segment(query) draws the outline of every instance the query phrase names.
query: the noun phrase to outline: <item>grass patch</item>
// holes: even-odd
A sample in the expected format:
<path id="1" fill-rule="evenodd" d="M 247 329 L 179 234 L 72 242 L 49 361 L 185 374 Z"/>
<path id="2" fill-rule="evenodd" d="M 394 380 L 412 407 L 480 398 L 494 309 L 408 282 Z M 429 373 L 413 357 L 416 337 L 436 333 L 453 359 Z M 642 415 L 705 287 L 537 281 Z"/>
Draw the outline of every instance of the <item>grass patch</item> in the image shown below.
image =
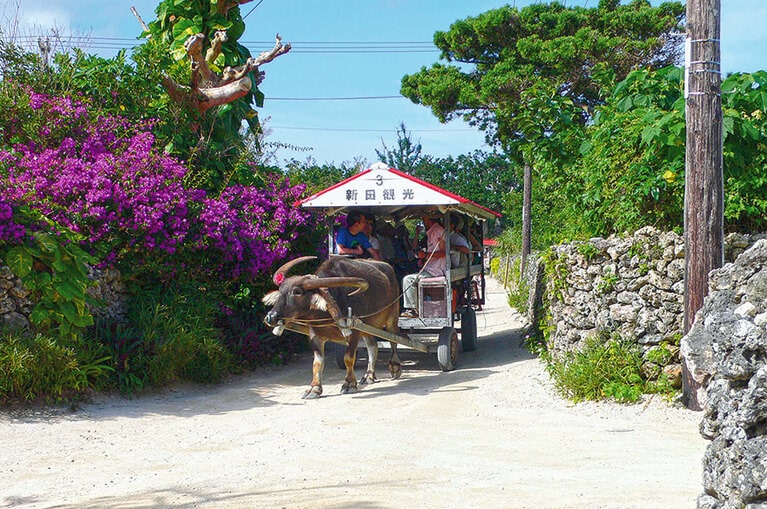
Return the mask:
<path id="1" fill-rule="evenodd" d="M 567 353 L 559 359 L 548 359 L 547 367 L 558 390 L 562 395 L 574 401 L 612 399 L 621 403 L 632 403 L 638 401 L 642 394 L 671 394 L 673 389 L 661 369 L 647 377 L 642 371 L 643 361 L 641 349 L 636 343 L 617 336 L 609 336 L 605 334 L 600 334 L 587 339 L 583 350 Z"/>
<path id="2" fill-rule="evenodd" d="M 0 403 L 37 401 L 56 402 L 79 395 L 90 389 L 100 389 L 107 381 L 111 369 L 107 352 L 101 348 L 83 344 L 40 333 L 34 334 L 21 331 L 5 331 L 0 334 Z"/>

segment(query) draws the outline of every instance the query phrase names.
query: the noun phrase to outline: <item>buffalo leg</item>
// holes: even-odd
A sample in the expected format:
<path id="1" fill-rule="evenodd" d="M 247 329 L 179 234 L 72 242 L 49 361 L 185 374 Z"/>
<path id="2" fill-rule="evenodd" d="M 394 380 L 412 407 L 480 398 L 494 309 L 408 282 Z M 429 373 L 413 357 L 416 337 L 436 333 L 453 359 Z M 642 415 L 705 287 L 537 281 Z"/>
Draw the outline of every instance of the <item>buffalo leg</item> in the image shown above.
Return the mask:
<path id="1" fill-rule="evenodd" d="M 358 337 L 356 333 L 349 338 L 348 345 L 344 357 L 344 362 L 346 369 L 346 375 L 345 380 L 341 387 L 341 393 L 346 394 L 352 391 L 356 391 L 358 387 L 354 371 L 354 365 L 356 361 L 356 354 L 358 342 Z"/>
<path id="2" fill-rule="evenodd" d="M 324 369 L 325 358 L 324 353 L 325 341 L 314 336 L 311 341 L 314 354 L 312 369 L 313 375 L 311 384 L 309 389 L 304 392 L 302 399 L 315 399 L 320 397 L 322 393 L 322 377 Z"/>
<path id="3" fill-rule="evenodd" d="M 398 345 L 396 342 L 390 341 L 391 352 L 388 363 L 388 368 L 392 379 L 398 379 L 401 375 L 402 370 L 401 367 L 401 361 L 398 355 L 398 351 L 397 349 Z M 398 324 L 399 316 L 399 306 L 394 305 L 394 307 L 390 308 L 390 312 L 388 320 L 385 327 L 386 330 L 394 334 L 398 334 L 399 332 Z"/>
<path id="4" fill-rule="evenodd" d="M 401 361 L 399 357 L 397 348 L 398 344 L 394 342 L 390 342 L 391 354 L 388 362 L 388 366 L 392 379 L 398 379 L 401 375 L 402 371 L 401 366 Z"/>
<path id="5" fill-rule="evenodd" d="M 363 336 L 368 354 L 368 360 L 366 374 L 361 378 L 359 383 L 363 385 L 369 383 L 373 383 L 377 381 L 375 373 L 375 365 L 377 361 L 378 351 L 378 343 L 374 338 L 367 336 Z"/>

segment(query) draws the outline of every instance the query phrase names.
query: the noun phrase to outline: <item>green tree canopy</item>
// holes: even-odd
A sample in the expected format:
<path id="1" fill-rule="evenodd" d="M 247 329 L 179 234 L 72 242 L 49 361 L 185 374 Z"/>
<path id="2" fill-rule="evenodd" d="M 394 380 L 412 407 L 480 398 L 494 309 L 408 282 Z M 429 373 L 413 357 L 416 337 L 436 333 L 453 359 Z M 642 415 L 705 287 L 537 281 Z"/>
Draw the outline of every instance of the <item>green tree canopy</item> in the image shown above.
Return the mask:
<path id="1" fill-rule="evenodd" d="M 408 131 L 404 123 L 405 122 L 401 122 L 397 130 L 397 142 L 396 147 L 389 148 L 382 138 L 382 150 L 376 149 L 376 153 L 379 160 L 399 170 L 410 173 L 423 157 L 422 152 L 422 146 L 419 140 L 413 140 L 412 133 Z"/>
<path id="2" fill-rule="evenodd" d="M 519 9 L 507 6 L 455 22 L 447 32 L 436 32 L 434 42 L 447 64 L 438 63 L 402 79 L 401 93 L 416 103 L 428 106 L 443 123 L 461 115 L 470 123 L 485 131 L 490 143 L 507 143 L 530 135 L 531 98 L 552 100 L 564 105 L 557 97 L 568 99 L 582 124 L 589 118 L 595 106 L 604 102 L 604 87 L 622 79 L 633 69 L 646 66 L 661 67 L 674 63 L 679 57 L 679 46 L 671 34 L 680 30 L 685 10 L 683 3 L 669 1 L 653 8 L 648 0 L 634 0 L 623 6 L 618 0 L 601 0 L 597 8 L 567 7 L 558 2 L 535 4 Z M 557 118 L 542 120 L 535 129 L 540 137 L 555 129 Z"/>
<path id="3" fill-rule="evenodd" d="M 650 225 L 666 230 L 681 230 L 683 226 L 685 154 L 685 105 L 682 67 L 671 66 L 654 71 L 643 69 L 634 71 L 618 84 L 603 106 L 596 107 L 592 122 L 585 128 L 576 156 L 540 161 L 537 167 L 539 178 L 533 189 L 533 223 L 536 227 L 535 247 L 539 249 L 568 239 L 619 234 Z M 767 178 L 763 169 L 767 163 L 767 71 L 729 75 L 722 81 L 724 118 L 724 126 L 725 232 L 763 232 L 767 227 Z M 505 212 L 510 215 L 511 239 L 519 237 L 519 227 L 514 218 L 521 205 L 522 194 L 513 190 L 507 196 Z"/>

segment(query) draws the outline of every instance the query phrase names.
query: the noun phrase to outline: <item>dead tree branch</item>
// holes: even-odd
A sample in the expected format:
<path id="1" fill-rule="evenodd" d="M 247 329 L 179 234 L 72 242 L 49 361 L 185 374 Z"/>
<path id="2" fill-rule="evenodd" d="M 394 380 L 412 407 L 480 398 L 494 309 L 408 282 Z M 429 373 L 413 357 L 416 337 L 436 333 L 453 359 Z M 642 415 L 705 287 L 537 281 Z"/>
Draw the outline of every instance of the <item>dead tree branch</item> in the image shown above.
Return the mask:
<path id="1" fill-rule="evenodd" d="M 232 102 L 248 94 L 252 87 L 250 73 L 254 73 L 256 85 L 262 82 L 264 74 L 259 67 L 290 51 L 291 47 L 289 43 L 283 44 L 281 36 L 277 33 L 275 45 L 271 50 L 263 52 L 254 58 L 250 58 L 241 66 L 225 68 L 220 76 L 211 70 L 210 66 L 221 53 L 221 47 L 228 37 L 223 30 L 215 33 L 214 39 L 204 58 L 202 54 L 205 36 L 201 33 L 191 36 L 185 43 L 186 52 L 190 59 L 192 74 L 190 87 L 182 86 L 166 76 L 163 83 L 170 96 L 178 102 L 187 102 L 201 114 L 213 107 Z"/>

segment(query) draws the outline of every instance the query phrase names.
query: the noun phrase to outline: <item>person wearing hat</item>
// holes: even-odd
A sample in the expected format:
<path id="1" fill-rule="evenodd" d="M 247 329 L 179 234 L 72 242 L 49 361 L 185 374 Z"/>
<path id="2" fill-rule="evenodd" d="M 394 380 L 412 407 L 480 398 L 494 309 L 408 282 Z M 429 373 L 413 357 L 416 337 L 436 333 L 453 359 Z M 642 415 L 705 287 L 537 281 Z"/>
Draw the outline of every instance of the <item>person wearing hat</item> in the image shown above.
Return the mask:
<path id="1" fill-rule="evenodd" d="M 417 282 L 420 277 L 437 277 L 445 275 L 446 267 L 445 242 L 446 233 L 435 217 L 426 214 L 422 217 L 426 233 L 426 250 L 418 252 L 417 257 L 425 261 L 422 270 L 418 273 L 405 275 L 403 279 L 403 311 L 401 317 L 417 317 Z"/>

